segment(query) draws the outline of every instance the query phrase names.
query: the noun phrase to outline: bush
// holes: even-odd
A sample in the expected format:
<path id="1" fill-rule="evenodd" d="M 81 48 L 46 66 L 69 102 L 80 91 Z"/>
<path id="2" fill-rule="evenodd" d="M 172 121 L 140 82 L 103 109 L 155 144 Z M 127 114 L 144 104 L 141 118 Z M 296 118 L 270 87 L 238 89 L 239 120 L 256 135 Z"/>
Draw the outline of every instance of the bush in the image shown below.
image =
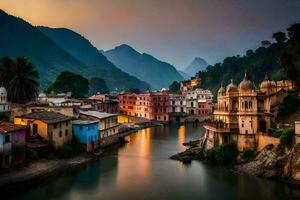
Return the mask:
<path id="1" fill-rule="evenodd" d="M 254 154 L 254 151 L 250 149 L 247 149 L 243 150 L 243 151 L 241 155 L 241 157 L 245 160 L 251 160 L 249 159 L 253 158 Z"/>
<path id="2" fill-rule="evenodd" d="M 268 130 L 268 134 L 269 136 L 279 138 L 281 135 L 283 131 L 282 129 L 275 129 L 271 128 Z"/>
<path id="3" fill-rule="evenodd" d="M 226 144 L 215 147 L 211 149 L 206 152 L 206 158 L 207 160 L 215 163 L 218 164 L 224 165 L 231 164 L 235 161 L 238 154 L 238 152 L 235 144 Z"/>
<path id="4" fill-rule="evenodd" d="M 292 143 L 294 136 L 294 129 L 290 128 L 286 129 L 283 130 L 281 135 L 280 136 L 280 144 L 284 145 L 288 145 Z"/>

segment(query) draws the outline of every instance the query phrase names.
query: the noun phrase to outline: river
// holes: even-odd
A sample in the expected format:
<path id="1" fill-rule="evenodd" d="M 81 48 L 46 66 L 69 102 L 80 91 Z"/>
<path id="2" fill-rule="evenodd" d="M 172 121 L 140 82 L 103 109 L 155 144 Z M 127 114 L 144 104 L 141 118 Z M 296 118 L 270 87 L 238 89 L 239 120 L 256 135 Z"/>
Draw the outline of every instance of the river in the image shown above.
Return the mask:
<path id="1" fill-rule="evenodd" d="M 183 164 L 177 161 L 167 159 L 172 155 L 185 149 L 182 145 L 183 142 L 199 138 L 203 133 L 203 129 L 201 125 L 198 126 L 192 125 L 175 125 L 149 128 L 141 130 L 126 139 L 130 141 L 114 152 L 113 152 L 96 162 L 88 164 L 76 170 L 54 179 L 49 180 L 37 187 L 25 193 L 20 194 L 19 199 L 64 199 L 81 200 L 100 199 L 109 200 L 162 199 L 182 199 L 186 200 L 201 199 L 249 199 L 254 200 L 265 199 L 287 199 L 300 197 L 300 190 L 287 184 L 270 180 L 242 175 L 237 174 L 228 169 L 211 165 L 203 162 L 195 161 L 188 165 Z"/>

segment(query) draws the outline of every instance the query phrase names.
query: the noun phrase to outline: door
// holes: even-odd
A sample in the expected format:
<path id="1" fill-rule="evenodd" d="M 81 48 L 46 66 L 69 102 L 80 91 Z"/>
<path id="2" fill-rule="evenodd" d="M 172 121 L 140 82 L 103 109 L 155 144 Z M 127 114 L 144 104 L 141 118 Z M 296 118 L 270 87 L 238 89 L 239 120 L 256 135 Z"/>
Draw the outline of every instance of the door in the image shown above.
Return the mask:
<path id="1" fill-rule="evenodd" d="M 33 124 L 32 127 L 32 131 L 33 135 L 37 135 L 38 133 L 38 125 L 37 124 Z"/>

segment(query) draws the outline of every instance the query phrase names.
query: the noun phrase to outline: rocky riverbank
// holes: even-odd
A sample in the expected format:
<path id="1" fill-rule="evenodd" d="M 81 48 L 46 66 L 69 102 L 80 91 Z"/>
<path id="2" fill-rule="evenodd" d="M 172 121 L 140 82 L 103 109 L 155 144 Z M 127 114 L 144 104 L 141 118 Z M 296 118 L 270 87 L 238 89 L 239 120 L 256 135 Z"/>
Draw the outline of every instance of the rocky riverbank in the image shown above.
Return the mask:
<path id="1" fill-rule="evenodd" d="M 238 172 L 261 177 L 277 179 L 285 181 L 296 184 L 300 184 L 300 144 L 297 144 L 290 147 L 286 147 L 279 145 L 276 147 L 273 145 L 268 145 L 260 152 L 257 155 L 252 161 L 242 164 L 236 165 L 235 168 Z"/>
<path id="2" fill-rule="evenodd" d="M 287 147 L 280 145 L 276 146 L 272 145 L 267 145 L 261 152 L 257 152 L 255 156 L 249 161 L 245 161 L 241 159 L 241 156 L 238 156 L 237 160 L 236 165 L 230 165 L 230 168 L 232 168 L 238 173 L 246 174 L 266 178 L 270 178 L 287 182 L 295 184 L 300 184 L 300 144 L 296 144 L 291 146 Z M 184 163 L 189 163 L 193 160 L 199 160 L 203 159 L 203 153 L 198 141 L 193 141 L 183 144 L 188 147 L 186 150 L 170 157 L 170 159 L 178 160 Z"/>

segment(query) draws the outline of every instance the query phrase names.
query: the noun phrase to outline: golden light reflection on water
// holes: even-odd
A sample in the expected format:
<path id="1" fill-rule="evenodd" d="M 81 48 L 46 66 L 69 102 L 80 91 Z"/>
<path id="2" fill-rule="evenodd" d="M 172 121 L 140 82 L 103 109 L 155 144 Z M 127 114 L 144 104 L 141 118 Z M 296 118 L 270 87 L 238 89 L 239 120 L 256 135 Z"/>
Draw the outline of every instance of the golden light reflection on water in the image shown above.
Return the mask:
<path id="1" fill-rule="evenodd" d="M 118 157 L 117 180 L 117 187 L 120 189 L 131 189 L 129 182 L 129 180 L 133 181 L 138 176 L 140 181 L 138 186 L 142 187 L 150 183 L 150 179 L 149 181 L 151 171 L 150 167 L 151 135 L 151 129 L 147 128 L 139 131 L 135 134 L 130 137 L 130 142 L 126 144 L 126 151 L 120 151 Z"/>
<path id="2" fill-rule="evenodd" d="M 179 129 L 178 130 L 178 141 L 180 145 L 178 146 L 182 146 L 182 143 L 186 142 L 185 141 L 185 134 L 186 130 L 185 129 L 185 125 L 180 125 Z"/>

